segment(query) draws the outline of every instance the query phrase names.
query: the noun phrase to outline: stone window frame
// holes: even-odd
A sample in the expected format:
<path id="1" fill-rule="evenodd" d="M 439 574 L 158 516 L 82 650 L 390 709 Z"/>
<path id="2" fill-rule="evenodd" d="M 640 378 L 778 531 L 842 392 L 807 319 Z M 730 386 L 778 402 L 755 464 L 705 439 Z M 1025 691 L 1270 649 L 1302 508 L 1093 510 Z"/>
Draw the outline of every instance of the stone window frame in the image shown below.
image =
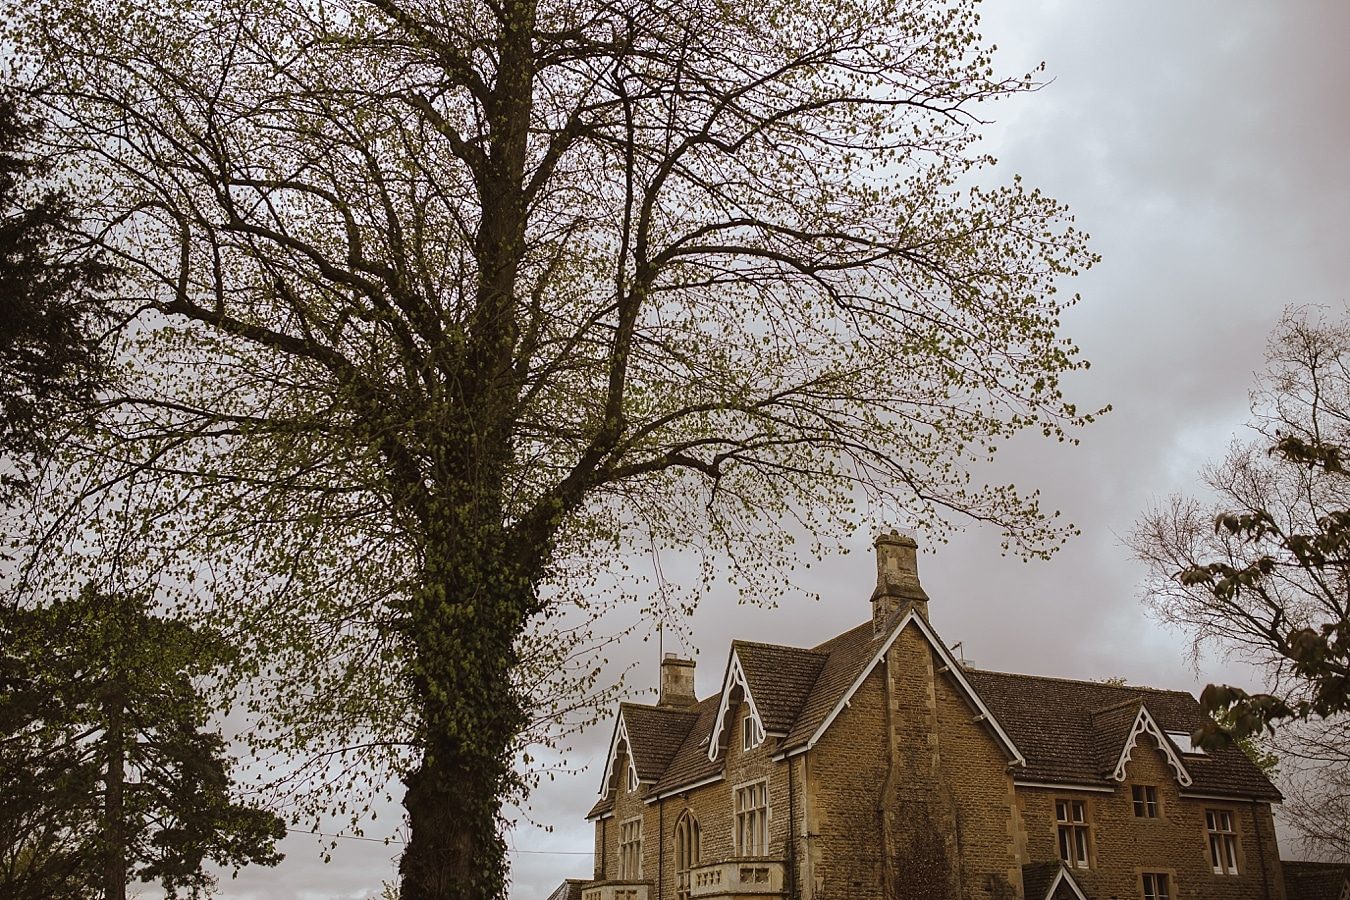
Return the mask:
<path id="1" fill-rule="evenodd" d="M 1157 785 L 1151 784 L 1131 784 L 1131 805 L 1133 813 L 1135 819 L 1155 820 L 1163 818 L 1163 804 Z"/>
<path id="2" fill-rule="evenodd" d="M 769 789 L 769 778 L 766 776 L 737 784 L 732 787 L 731 794 L 733 833 L 733 841 L 735 852 L 738 857 L 760 856 L 768 854 L 771 812 L 771 805 Z M 763 848 L 757 848 L 753 846 L 746 848 L 743 842 L 743 828 L 742 821 L 747 812 L 751 813 L 762 808 L 759 828 L 763 841 Z M 743 793 L 761 787 L 763 791 L 763 807 L 750 807 L 743 811 L 740 807 Z M 746 851 L 752 851 L 759 849 L 758 853 Z"/>
<path id="3" fill-rule="evenodd" d="M 689 900 L 692 882 L 692 869 L 698 866 L 701 860 L 701 828 L 691 809 L 686 808 L 677 819 L 673 834 L 676 880 L 676 900 Z"/>
<path id="4" fill-rule="evenodd" d="M 1179 896 L 1175 869 L 1137 869 L 1138 888 L 1140 900 L 1178 900 Z M 1163 892 L 1157 891 L 1160 885 Z M 1161 886 L 1157 880 L 1161 878 Z"/>
<path id="5" fill-rule="evenodd" d="M 618 876 L 620 881 L 636 881 L 642 878 L 643 859 L 642 846 L 643 842 L 642 827 L 643 818 L 638 816 L 618 822 L 619 831 L 618 840 Z M 631 852 L 633 858 L 628 858 Z"/>
<path id="6" fill-rule="evenodd" d="M 1245 869 L 1238 827 L 1239 819 L 1237 810 L 1224 806 L 1206 806 L 1204 810 L 1206 845 L 1206 853 L 1210 869 L 1214 875 L 1225 876 L 1239 876 Z"/>
<path id="7" fill-rule="evenodd" d="M 1093 806 L 1090 798 L 1063 795 L 1053 797 L 1052 806 L 1056 852 L 1066 868 L 1070 870 L 1081 870 L 1095 868 L 1095 838 L 1093 822 Z M 1071 849 L 1078 849 L 1078 837 L 1082 836 L 1084 857 L 1080 861 L 1075 852 L 1072 859 L 1065 859 L 1063 851 L 1063 836 L 1068 831 Z M 1073 819 L 1075 804 L 1082 807 L 1082 820 Z M 1060 803 L 1065 803 L 1068 811 L 1065 820 L 1060 818 Z"/>

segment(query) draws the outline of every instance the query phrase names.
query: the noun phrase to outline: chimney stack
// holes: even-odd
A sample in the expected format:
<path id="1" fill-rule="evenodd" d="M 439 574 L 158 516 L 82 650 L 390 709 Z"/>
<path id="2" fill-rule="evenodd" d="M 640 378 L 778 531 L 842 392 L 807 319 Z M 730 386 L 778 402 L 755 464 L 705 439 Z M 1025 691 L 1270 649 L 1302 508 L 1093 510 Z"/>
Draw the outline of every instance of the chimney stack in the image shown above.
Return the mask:
<path id="1" fill-rule="evenodd" d="M 871 599 L 873 614 L 874 631 L 878 633 L 884 630 L 892 614 L 907 603 L 911 603 L 926 620 L 928 615 L 928 598 L 919 581 L 917 569 L 917 543 L 912 537 L 893 531 L 878 536 L 875 542 L 877 565 L 877 584 Z"/>
<path id="2" fill-rule="evenodd" d="M 675 653 L 666 653 L 661 662 L 659 707 L 689 708 L 697 704 L 695 693 L 695 661 L 676 657 Z"/>

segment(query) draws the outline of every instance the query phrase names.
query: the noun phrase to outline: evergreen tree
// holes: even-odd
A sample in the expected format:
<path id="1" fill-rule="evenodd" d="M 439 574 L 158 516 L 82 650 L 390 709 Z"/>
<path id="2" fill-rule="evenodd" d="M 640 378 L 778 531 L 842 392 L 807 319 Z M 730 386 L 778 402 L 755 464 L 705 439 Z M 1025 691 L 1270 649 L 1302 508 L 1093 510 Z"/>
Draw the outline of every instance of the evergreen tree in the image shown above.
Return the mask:
<path id="1" fill-rule="evenodd" d="M 15 93 L 0 89 L 0 451 L 10 468 L 0 471 L 0 489 L 9 494 L 28 479 L 32 465 L 51 449 L 50 430 L 59 417 L 87 405 L 102 375 L 96 335 L 105 310 L 96 289 L 110 276 L 110 269 L 70 241 L 71 211 L 65 195 L 40 184 L 47 167 L 29 148 L 40 129 L 38 123 L 23 116 Z"/>
<path id="2" fill-rule="evenodd" d="M 198 683 L 229 662 L 232 651 L 218 636 L 154 614 L 143 597 L 103 593 L 89 586 L 76 599 L 40 609 L 10 609 L 0 618 L 0 678 L 5 689 L 0 701 L 0 835 L 4 840 L 0 896 L 92 896 L 96 889 L 105 900 L 124 900 L 129 881 L 159 882 L 169 896 L 201 896 L 214 882 L 203 866 L 209 861 L 220 865 L 275 864 L 282 858 L 273 845 L 284 835 L 284 822 L 274 814 L 233 799 L 223 738 L 205 728 L 211 709 Z"/>

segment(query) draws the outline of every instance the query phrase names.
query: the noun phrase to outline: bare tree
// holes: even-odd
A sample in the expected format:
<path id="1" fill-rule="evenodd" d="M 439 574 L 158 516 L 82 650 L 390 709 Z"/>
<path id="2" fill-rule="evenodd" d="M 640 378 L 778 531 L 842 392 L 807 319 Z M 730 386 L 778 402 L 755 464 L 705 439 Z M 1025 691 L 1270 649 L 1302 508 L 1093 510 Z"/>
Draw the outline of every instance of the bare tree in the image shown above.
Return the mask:
<path id="1" fill-rule="evenodd" d="M 404 746 L 389 765 L 403 776 L 411 839 L 401 861 L 402 897 L 500 897 L 505 886 L 500 804 L 520 789 L 511 751 L 527 719 L 520 639 L 633 543 L 726 555 L 750 592 L 795 551 L 759 536 L 789 517 L 825 541 L 857 526 L 857 502 L 940 532 L 955 514 L 996 524 L 1019 553 L 1047 555 L 1071 531 L 1010 486 L 982 486 L 968 470 L 1023 428 L 1057 438 L 1092 419 L 1062 397 L 1060 376 L 1085 364 L 1057 333 L 1063 307 L 1054 284 L 1094 261 L 1062 205 L 1017 182 L 981 189 L 974 179 L 993 160 L 973 152 L 980 104 L 1036 87 L 1031 77 L 997 78 L 970 3 L 727 4 L 716 0 L 185 2 L 14 11 L 69 154 L 115 187 L 85 200 L 88 225 L 139 284 L 126 394 L 108 399 L 108 431 L 67 470 L 66 507 L 44 520 L 48 540 L 99 514 L 134 517 L 165 561 L 210 573 L 213 592 L 235 593 L 234 622 L 279 644 L 323 645 L 303 699 L 370 723 L 369 747 Z M 276 704 L 294 699 L 295 668 L 273 672 Z M 303 750 L 323 717 L 286 738 Z"/>
<path id="2" fill-rule="evenodd" d="M 1201 698 L 1212 709 L 1226 713 L 1205 740 L 1247 739 L 1283 722 L 1289 725 L 1275 736 L 1282 776 L 1292 796 L 1284 815 L 1314 848 L 1347 851 L 1343 830 L 1350 805 L 1350 785 L 1344 776 L 1350 752 L 1346 719 L 1350 702 L 1350 479 L 1343 464 L 1350 437 L 1350 325 L 1309 309 L 1290 309 L 1270 338 L 1265 367 L 1251 396 L 1253 438 L 1234 442 L 1225 460 L 1203 471 L 1204 499 L 1175 497 L 1149 512 L 1133 534 L 1132 547 L 1149 566 L 1148 599 L 1157 615 L 1191 633 L 1197 653 L 1205 644 L 1236 652 L 1268 669 L 1269 691 L 1253 694 L 1225 685 L 1210 685 Z"/>

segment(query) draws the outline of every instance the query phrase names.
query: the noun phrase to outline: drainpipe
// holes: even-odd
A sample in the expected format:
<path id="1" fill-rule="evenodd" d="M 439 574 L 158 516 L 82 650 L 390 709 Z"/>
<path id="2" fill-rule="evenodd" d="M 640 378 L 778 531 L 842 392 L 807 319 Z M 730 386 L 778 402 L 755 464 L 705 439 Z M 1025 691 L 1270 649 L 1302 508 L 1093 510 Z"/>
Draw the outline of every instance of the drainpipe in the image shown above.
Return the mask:
<path id="1" fill-rule="evenodd" d="M 795 802 L 794 761 L 790 756 L 787 760 L 789 780 L 789 829 L 787 853 L 788 879 L 789 879 L 788 892 L 790 900 L 797 900 L 797 894 L 796 887 L 797 881 L 795 859 L 796 840 L 795 835 Z"/>
<path id="2" fill-rule="evenodd" d="M 658 868 L 657 891 L 657 900 L 663 898 L 664 835 L 664 798 L 659 798 L 658 803 L 658 826 L 659 830 L 658 843 Z"/>
<path id="3" fill-rule="evenodd" d="M 892 680 L 888 655 L 883 659 L 885 688 L 885 717 L 887 760 L 887 769 L 878 797 L 876 809 L 879 820 L 881 845 L 882 896 L 888 899 L 892 897 L 894 890 L 890 860 L 891 837 L 886 805 L 891 798 L 891 792 L 896 764 L 895 755 L 895 741 L 893 729 L 893 708 L 894 702 Z"/>

